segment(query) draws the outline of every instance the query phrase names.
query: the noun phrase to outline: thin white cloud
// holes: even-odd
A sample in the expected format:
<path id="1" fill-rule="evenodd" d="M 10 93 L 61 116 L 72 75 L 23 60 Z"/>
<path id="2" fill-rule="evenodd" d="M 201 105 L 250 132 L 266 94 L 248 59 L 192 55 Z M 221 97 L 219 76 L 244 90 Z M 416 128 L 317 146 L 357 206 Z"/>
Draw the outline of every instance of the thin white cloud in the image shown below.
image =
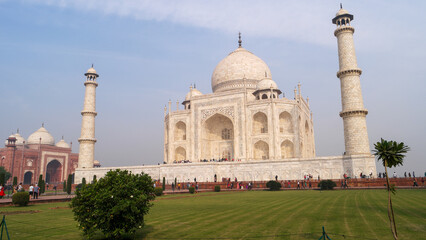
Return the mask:
<path id="1" fill-rule="evenodd" d="M 215 1 L 195 0 L 181 0 L 177 1 L 167 0 L 162 1 L 158 0 L 20 0 L 25 3 L 75 9 L 79 11 L 98 13 L 151 21 L 168 22 L 188 26 L 204 28 L 234 34 L 240 31 L 245 35 L 269 38 L 279 38 L 292 41 L 299 41 L 319 45 L 335 47 L 333 32 L 334 27 L 330 21 L 338 9 L 338 1 L 279 1 L 267 0 L 257 1 L 253 0 L 237 1 L 219 0 Z M 400 48 L 400 43 L 406 41 L 405 36 L 410 35 L 417 30 L 412 22 L 424 22 L 424 16 L 420 9 L 425 3 L 420 1 L 401 2 L 375 1 L 373 5 L 368 1 L 349 2 L 348 9 L 355 14 L 355 20 L 362 25 L 362 31 L 356 35 L 362 41 L 357 46 L 369 51 L 392 51 L 396 48 Z M 400 18 L 401 12 L 411 12 L 411 19 Z M 425 40 L 423 35 L 416 35 L 414 41 L 421 42 Z"/>
<path id="2" fill-rule="evenodd" d="M 322 4 L 312 4 L 296 2 L 268 1 L 171 1 L 127 0 L 22 0 L 26 3 L 37 4 L 76 9 L 82 11 L 92 11 L 110 15 L 115 15 L 142 20 L 168 21 L 173 23 L 235 33 L 240 31 L 247 35 L 283 38 L 291 40 L 296 40 L 323 45 L 330 44 L 329 38 L 322 33 L 331 29 L 330 9 Z"/>

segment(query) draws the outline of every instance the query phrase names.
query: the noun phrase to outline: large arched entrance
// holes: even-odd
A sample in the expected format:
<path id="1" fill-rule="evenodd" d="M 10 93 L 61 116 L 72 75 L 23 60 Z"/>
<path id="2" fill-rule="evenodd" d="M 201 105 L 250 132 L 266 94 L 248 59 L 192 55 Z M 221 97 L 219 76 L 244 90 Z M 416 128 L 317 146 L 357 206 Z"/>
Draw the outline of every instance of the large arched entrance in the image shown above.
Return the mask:
<path id="1" fill-rule="evenodd" d="M 33 173 L 30 171 L 29 171 L 25 173 L 24 176 L 24 180 L 23 184 L 28 185 L 32 183 L 32 181 Z"/>
<path id="2" fill-rule="evenodd" d="M 230 160 L 234 157 L 234 129 L 232 121 L 227 117 L 223 115 L 219 114 L 215 114 L 205 121 L 203 125 L 202 136 L 202 140 L 201 157 L 208 160 L 213 159 L 220 159 L 222 158 Z"/>
<path id="3" fill-rule="evenodd" d="M 46 172 L 46 183 L 52 184 L 54 183 L 58 183 L 62 182 L 61 175 L 62 177 L 62 165 L 59 161 L 55 160 L 53 160 L 47 165 Z"/>

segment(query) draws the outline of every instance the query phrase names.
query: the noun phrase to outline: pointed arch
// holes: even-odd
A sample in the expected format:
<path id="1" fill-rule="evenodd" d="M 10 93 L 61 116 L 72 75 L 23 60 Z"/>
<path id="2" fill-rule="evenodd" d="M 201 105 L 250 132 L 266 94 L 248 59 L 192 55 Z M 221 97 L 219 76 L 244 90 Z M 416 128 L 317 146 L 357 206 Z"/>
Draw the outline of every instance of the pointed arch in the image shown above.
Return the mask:
<path id="1" fill-rule="evenodd" d="M 174 131 L 174 139 L 175 141 L 179 141 L 186 140 L 186 124 L 184 122 L 180 121 L 177 123 L 176 123 Z"/>
<path id="2" fill-rule="evenodd" d="M 232 159 L 234 155 L 234 127 L 233 123 L 230 118 L 218 113 L 217 113 L 210 117 L 203 123 L 201 141 L 201 158 L 206 159 L 213 159 L 228 158 Z"/>
<path id="3" fill-rule="evenodd" d="M 257 112 L 257 113 L 253 115 L 253 134 L 258 134 L 267 133 L 268 131 L 268 120 L 266 114 L 262 112 Z"/>
<path id="4" fill-rule="evenodd" d="M 286 140 L 281 143 L 281 158 L 285 159 L 286 158 L 294 158 L 294 146 L 292 142 L 288 140 Z"/>
<path id="5" fill-rule="evenodd" d="M 30 171 L 26 172 L 24 175 L 24 179 L 23 183 L 24 185 L 28 185 L 32 183 L 33 173 Z"/>
<path id="6" fill-rule="evenodd" d="M 177 147 L 175 151 L 175 161 L 181 161 L 186 160 L 186 150 L 182 147 Z"/>
<path id="7" fill-rule="evenodd" d="M 261 140 L 258 140 L 254 145 L 254 154 L 253 152 L 254 159 L 260 160 L 261 159 L 269 159 L 269 145 L 265 142 Z"/>
<path id="8" fill-rule="evenodd" d="M 294 132 L 291 114 L 286 111 L 285 111 L 281 113 L 280 112 L 279 119 L 280 133 L 287 134 L 291 134 Z"/>

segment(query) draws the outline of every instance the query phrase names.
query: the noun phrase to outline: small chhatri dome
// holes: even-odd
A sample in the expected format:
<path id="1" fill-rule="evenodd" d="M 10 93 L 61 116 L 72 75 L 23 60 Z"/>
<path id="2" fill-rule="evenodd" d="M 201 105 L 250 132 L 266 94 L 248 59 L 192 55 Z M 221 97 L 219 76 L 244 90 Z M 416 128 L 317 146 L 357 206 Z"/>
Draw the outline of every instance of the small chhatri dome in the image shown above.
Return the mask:
<path id="1" fill-rule="evenodd" d="M 85 76 L 90 75 L 96 75 L 96 77 L 100 77 L 99 76 L 93 66 L 93 65 L 92 63 L 92 67 L 88 69 L 86 73 L 84 74 Z"/>
<path id="2" fill-rule="evenodd" d="M 349 14 L 350 13 L 346 10 L 342 8 L 336 13 L 336 16 L 345 15 L 345 14 Z"/>
<path id="3" fill-rule="evenodd" d="M 70 145 L 63 140 L 65 139 L 62 139 L 58 142 L 57 142 L 55 146 L 57 147 L 66 148 L 70 148 Z"/>
<path id="4" fill-rule="evenodd" d="M 97 73 L 95 69 L 92 67 L 86 71 L 88 72 L 86 73 L 91 73 L 96 74 Z"/>
<path id="5" fill-rule="evenodd" d="M 267 78 L 266 78 L 262 80 L 257 84 L 257 90 L 261 90 L 273 88 L 271 89 L 277 89 L 278 87 L 276 83 L 271 79 Z"/>
<path id="6" fill-rule="evenodd" d="M 268 77 L 271 77 L 271 71 L 265 62 L 254 54 L 242 47 L 238 47 L 235 51 L 231 52 L 228 56 L 221 60 L 214 70 L 211 79 L 212 88 L 213 92 L 237 89 L 243 89 L 245 83 L 247 88 L 255 89 L 257 82 L 265 78 L 265 71 Z"/>
<path id="7" fill-rule="evenodd" d="M 191 100 L 191 95 L 192 97 L 196 96 L 200 96 L 203 95 L 199 90 L 195 88 L 191 88 L 191 89 L 187 94 L 185 98 L 185 101 L 187 101 Z"/>
<path id="8" fill-rule="evenodd" d="M 93 163 L 93 167 L 100 167 L 101 165 L 99 161 L 98 160 L 94 160 Z"/>
<path id="9" fill-rule="evenodd" d="M 19 134 L 19 130 L 18 129 L 17 133 L 10 135 L 9 138 L 11 137 L 15 137 L 16 139 L 15 145 L 23 145 L 24 143 L 25 140 L 26 142 L 25 138 L 24 138 Z M 6 139 L 5 144 L 6 145 L 7 145 L 8 141 Z"/>
<path id="10" fill-rule="evenodd" d="M 94 65 L 92 63 L 91 69 L 90 67 L 87 71 L 87 73 L 97 74 L 96 70 L 94 69 Z"/>
<path id="11" fill-rule="evenodd" d="M 52 135 L 42 126 L 42 127 L 35 132 L 31 134 L 28 138 L 28 144 L 39 144 L 40 142 L 40 137 L 41 139 L 41 144 L 46 145 L 55 145 L 55 141 Z"/>

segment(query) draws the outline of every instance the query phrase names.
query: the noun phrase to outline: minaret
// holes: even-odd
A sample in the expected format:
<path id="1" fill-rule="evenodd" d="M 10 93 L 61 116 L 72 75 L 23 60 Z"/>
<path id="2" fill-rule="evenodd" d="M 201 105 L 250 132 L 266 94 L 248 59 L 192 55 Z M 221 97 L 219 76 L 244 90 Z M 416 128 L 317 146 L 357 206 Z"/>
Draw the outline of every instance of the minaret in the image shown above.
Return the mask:
<path id="1" fill-rule="evenodd" d="M 80 144 L 78 164 L 78 168 L 93 168 L 94 162 L 94 149 L 96 140 L 95 137 L 95 118 L 97 114 L 96 109 L 96 88 L 99 84 L 95 81 L 99 76 L 93 66 L 84 74 L 86 76 L 86 80 L 84 84 L 86 88 L 85 91 L 85 95 L 83 111 L 81 112 L 82 118 L 81 136 L 78 140 Z"/>
<path id="2" fill-rule="evenodd" d="M 366 116 L 368 112 L 364 107 L 360 83 L 360 76 L 362 72 L 358 67 L 356 58 L 353 38 L 353 34 L 355 30 L 350 24 L 354 17 L 341 7 L 335 18 L 332 19 L 332 23 L 336 24 L 337 28 L 334 32 L 334 34 L 337 38 L 338 44 L 339 70 L 336 77 L 340 78 L 341 90 L 342 112 L 341 110 L 340 115 L 343 119 L 344 126 L 345 152 L 346 155 L 371 154 L 370 151 L 369 142 L 366 123 Z"/>

